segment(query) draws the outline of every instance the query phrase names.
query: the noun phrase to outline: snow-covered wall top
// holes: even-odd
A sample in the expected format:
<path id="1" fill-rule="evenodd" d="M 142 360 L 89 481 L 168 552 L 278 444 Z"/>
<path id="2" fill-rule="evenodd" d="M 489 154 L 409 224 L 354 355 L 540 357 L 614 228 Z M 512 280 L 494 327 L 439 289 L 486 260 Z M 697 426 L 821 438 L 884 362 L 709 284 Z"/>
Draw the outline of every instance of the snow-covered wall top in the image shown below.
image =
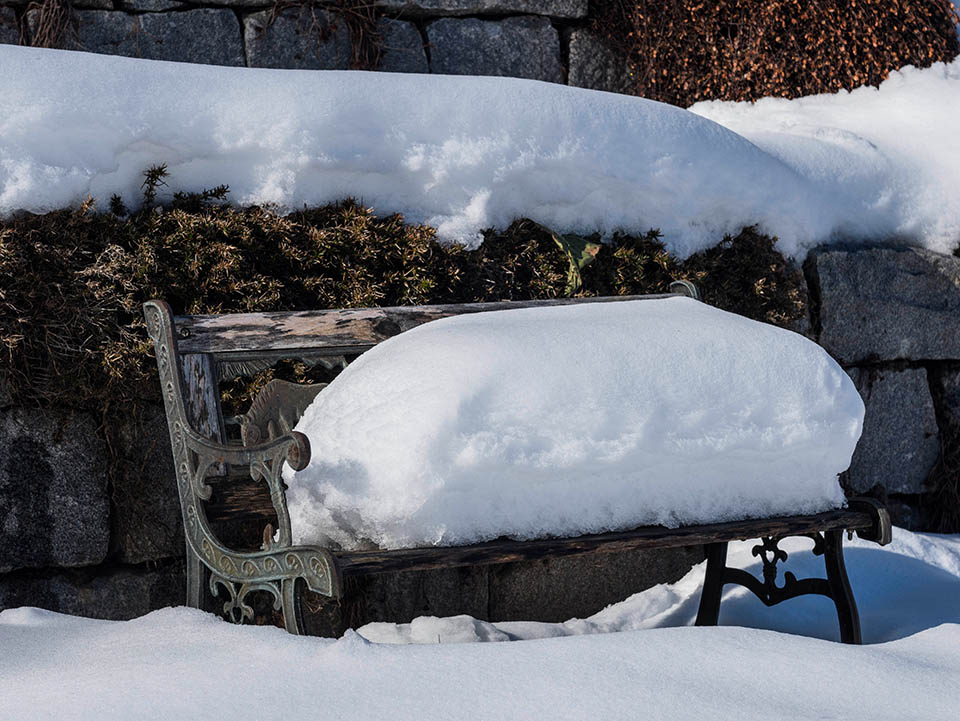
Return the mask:
<path id="1" fill-rule="evenodd" d="M 960 61 L 896 73 L 880 87 L 792 101 L 762 101 L 756 105 L 706 104 L 686 110 L 638 98 L 515 78 L 225 68 L 0 45 L 0 213 L 49 210 L 74 204 L 91 195 L 103 205 L 115 193 L 135 208 L 144 168 L 166 162 L 171 174 L 169 192 L 230 184 L 234 203 L 273 203 L 289 209 L 355 197 L 382 213 L 403 212 L 409 220 L 434 225 L 444 239 L 474 243 L 483 228 L 505 226 L 518 217 L 529 217 L 561 232 L 663 231 L 668 249 L 682 256 L 716 243 L 722 235 L 752 224 L 780 237 L 782 251 L 800 259 L 813 245 L 832 240 L 900 240 L 944 252 L 960 244 L 960 137 L 954 132 L 960 112 Z"/>

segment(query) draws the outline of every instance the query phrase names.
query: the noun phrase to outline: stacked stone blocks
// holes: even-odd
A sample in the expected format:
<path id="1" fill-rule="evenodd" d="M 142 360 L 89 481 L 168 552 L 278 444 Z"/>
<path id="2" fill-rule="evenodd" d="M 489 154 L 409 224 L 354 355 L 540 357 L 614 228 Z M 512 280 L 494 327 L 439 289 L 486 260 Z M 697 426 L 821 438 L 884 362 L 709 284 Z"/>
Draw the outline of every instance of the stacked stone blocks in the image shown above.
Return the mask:
<path id="1" fill-rule="evenodd" d="M 850 491 L 873 494 L 885 498 L 901 525 L 922 526 L 926 522 L 918 510 L 927 505 L 934 471 L 945 445 L 960 443 L 952 429 L 960 429 L 960 258 L 921 249 L 885 247 L 850 249 L 836 247 L 813 252 L 804 265 L 813 301 L 813 335 L 848 371 L 864 398 L 866 409 L 864 433 L 844 480 Z"/>
<path id="2" fill-rule="evenodd" d="M 74 0 L 70 24 L 58 45 L 66 49 L 160 60 L 220 65 L 294 69 L 351 69 L 353 50 L 344 13 L 337 11 L 337 2 L 300 2 L 276 4 L 270 0 L 209 0 L 201 5 L 175 0 Z M 616 85 L 617 62 L 582 29 L 587 22 L 588 0 L 374 0 L 382 58 L 376 71 L 506 76 L 564 83 L 569 75 L 572 84 L 611 90 Z M 42 11 L 23 0 L 0 0 L 0 43 L 33 43 Z"/>

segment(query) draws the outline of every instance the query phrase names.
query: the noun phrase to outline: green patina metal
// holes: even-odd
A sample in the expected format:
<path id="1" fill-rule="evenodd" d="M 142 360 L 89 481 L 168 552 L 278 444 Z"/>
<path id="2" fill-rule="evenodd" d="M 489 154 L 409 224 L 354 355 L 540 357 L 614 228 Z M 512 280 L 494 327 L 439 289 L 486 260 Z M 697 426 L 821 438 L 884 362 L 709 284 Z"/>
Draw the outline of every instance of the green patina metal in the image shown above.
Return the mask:
<path id="1" fill-rule="evenodd" d="M 235 621 L 252 620 L 254 610 L 246 602 L 247 594 L 263 590 L 273 596 L 275 610 L 282 610 L 286 629 L 293 634 L 303 633 L 296 583 L 299 578 L 314 592 L 333 597 L 340 596 L 341 586 L 337 568 L 328 549 L 292 545 L 290 520 L 280 473 L 285 461 L 298 471 L 309 463 L 309 443 L 303 435 L 292 430 L 264 443 L 245 447 L 233 446 L 208 440 L 195 430 L 188 419 L 186 399 L 170 309 L 164 302 L 150 301 L 144 307 L 148 331 L 154 343 L 175 464 L 186 537 L 187 569 L 187 606 L 201 608 L 203 588 L 203 566 L 210 571 L 209 590 L 217 597 L 222 590 L 228 595 L 222 610 Z M 267 483 L 278 520 L 277 534 L 265 533 L 264 548 L 258 552 L 239 552 L 229 549 L 217 539 L 207 519 L 203 504 L 212 494 L 206 478 L 211 469 L 225 464 L 249 467 L 252 478 Z"/>

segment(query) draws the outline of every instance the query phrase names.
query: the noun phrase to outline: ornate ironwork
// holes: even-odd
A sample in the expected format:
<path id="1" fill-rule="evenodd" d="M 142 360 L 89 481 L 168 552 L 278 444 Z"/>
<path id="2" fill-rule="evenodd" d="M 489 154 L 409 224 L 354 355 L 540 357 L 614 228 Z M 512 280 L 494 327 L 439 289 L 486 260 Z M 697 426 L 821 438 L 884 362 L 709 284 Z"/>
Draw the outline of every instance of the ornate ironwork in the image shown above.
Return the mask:
<path id="1" fill-rule="evenodd" d="M 293 430 L 306 409 L 327 384 L 321 383 L 306 385 L 275 379 L 269 382 L 255 397 L 247 413 L 240 417 L 241 435 L 245 447 L 274 439 Z"/>
<path id="2" fill-rule="evenodd" d="M 760 539 L 761 543 L 753 547 L 751 551 L 752 555 L 761 558 L 763 583 L 748 573 L 738 569 L 727 569 L 726 577 L 729 581 L 745 586 L 767 605 L 771 606 L 783 601 L 801 595 L 810 594 L 831 595 L 825 579 L 797 579 L 794 573 L 790 571 L 784 572 L 782 585 L 777 584 L 778 575 L 777 564 L 788 560 L 788 553 L 779 547 L 780 538 L 765 537 Z M 813 555 L 824 555 L 824 538 L 821 533 L 805 534 L 814 541 Z"/>
<path id="3" fill-rule="evenodd" d="M 727 542 L 710 543 L 706 546 L 707 566 L 696 623 L 700 625 L 717 625 L 723 585 L 733 583 L 746 587 L 768 607 L 803 594 L 824 595 L 833 601 L 837 612 L 841 640 L 846 643 L 861 644 L 859 616 L 844 565 L 842 551 L 843 529 L 832 529 L 821 532 L 798 534 L 811 538 L 814 542 L 813 554 L 824 557 L 826 578 L 797 579 L 793 572 L 784 572 L 782 585 L 777 584 L 777 564 L 788 560 L 788 555 L 778 544 L 782 537 L 763 537 L 760 544 L 752 548 L 752 554 L 761 559 L 763 582 L 745 570 L 726 566 Z"/>
<path id="4" fill-rule="evenodd" d="M 223 614 L 236 623 L 242 623 L 246 620 L 254 620 L 254 608 L 246 603 L 246 596 L 250 593 L 261 591 L 269 593 L 273 598 L 273 609 L 279 612 L 282 608 L 282 591 L 279 583 L 274 581 L 252 582 L 240 584 L 230 581 L 215 573 L 211 573 L 209 581 L 209 590 L 213 596 L 219 597 L 219 588 L 227 590 L 228 598 L 224 603 L 222 608 Z"/>
<path id="5" fill-rule="evenodd" d="M 229 599 L 224 605 L 224 612 L 235 620 L 249 618 L 253 611 L 243 600 L 252 591 L 267 591 L 274 596 L 276 609 L 282 607 L 288 631 L 300 633 L 294 590 L 295 579 L 302 578 L 311 591 L 328 596 L 340 597 L 341 587 L 336 565 L 330 550 L 292 544 L 290 521 L 281 473 L 284 461 L 299 471 L 309 463 L 310 449 L 306 436 L 293 431 L 265 443 L 245 448 L 225 446 L 204 438 L 190 426 L 187 417 L 170 310 L 164 302 L 150 301 L 143 306 L 148 330 L 154 343 L 170 434 L 187 543 L 188 605 L 200 608 L 202 597 L 201 563 L 211 571 L 210 589 L 216 596 L 218 587 L 228 590 Z M 210 527 L 202 502 L 211 499 L 212 489 L 205 479 L 210 468 L 223 463 L 249 467 L 252 479 L 266 481 L 278 520 L 277 538 L 256 552 L 237 552 L 221 544 Z"/>
<path id="6" fill-rule="evenodd" d="M 808 593 L 822 593 L 820 585 L 815 583 L 811 585 L 808 581 L 817 581 L 822 579 L 805 579 L 801 582 L 792 571 L 785 571 L 783 575 L 783 585 L 777 585 L 777 564 L 781 562 L 786 563 L 788 555 L 779 545 L 781 538 L 760 538 L 760 545 L 753 547 L 750 551 L 753 555 L 759 557 L 763 567 L 763 584 L 748 584 L 747 588 L 754 592 L 766 605 L 771 606 L 785 600 Z M 808 535 L 813 539 L 813 553 L 817 556 L 823 556 L 823 537 L 819 532 Z"/>

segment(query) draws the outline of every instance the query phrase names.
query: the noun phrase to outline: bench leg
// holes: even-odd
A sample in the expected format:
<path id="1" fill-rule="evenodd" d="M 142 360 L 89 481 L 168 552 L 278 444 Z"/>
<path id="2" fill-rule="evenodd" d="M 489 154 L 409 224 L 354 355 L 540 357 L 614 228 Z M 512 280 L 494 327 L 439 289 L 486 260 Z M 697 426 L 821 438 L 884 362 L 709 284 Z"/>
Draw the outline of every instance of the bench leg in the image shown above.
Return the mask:
<path id="1" fill-rule="evenodd" d="M 841 642 L 858 645 L 862 643 L 861 630 L 858 611 L 846 571 L 843 555 L 843 530 L 832 530 L 825 532 L 824 562 L 832 599 L 836 608 L 840 628 Z"/>
<path id="2" fill-rule="evenodd" d="M 808 535 L 815 541 L 814 554 L 824 556 L 826 578 L 797 579 L 790 571 L 784 572 L 782 584 L 778 583 L 777 563 L 787 561 L 788 554 L 777 546 L 781 538 L 766 537 L 761 539 L 761 545 L 753 546 L 752 553 L 762 560 L 762 581 L 743 569 L 726 567 L 727 543 L 713 543 L 706 546 L 707 567 L 696 624 L 702 626 L 717 625 L 723 586 L 731 583 L 743 586 L 751 591 L 768 607 L 798 596 L 812 594 L 822 595 L 831 599 L 835 606 L 839 623 L 841 641 L 850 644 L 862 644 L 859 616 L 843 560 L 842 528 Z"/>
<path id="3" fill-rule="evenodd" d="M 709 544 L 706 546 L 707 566 L 696 622 L 697 626 L 717 626 L 726 567 L 727 542 Z"/>
<path id="4" fill-rule="evenodd" d="M 204 570 L 204 566 L 199 558 L 187 542 L 186 555 L 186 606 L 203 610 L 203 596 L 204 588 L 203 584 Z"/>
<path id="5" fill-rule="evenodd" d="M 304 635 L 304 631 L 300 598 L 297 587 L 297 583 L 299 579 L 294 578 L 292 579 L 285 579 L 281 582 L 282 606 L 285 628 L 290 633 L 294 635 Z"/>

